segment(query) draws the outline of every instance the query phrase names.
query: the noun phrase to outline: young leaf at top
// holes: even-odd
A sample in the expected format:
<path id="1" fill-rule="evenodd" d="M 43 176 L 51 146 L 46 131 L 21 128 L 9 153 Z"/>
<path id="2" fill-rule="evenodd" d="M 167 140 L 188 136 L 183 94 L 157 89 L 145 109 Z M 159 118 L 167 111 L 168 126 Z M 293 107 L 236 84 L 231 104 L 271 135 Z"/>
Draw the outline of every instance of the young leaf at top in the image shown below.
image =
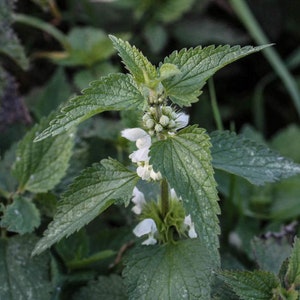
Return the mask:
<path id="1" fill-rule="evenodd" d="M 61 113 L 57 114 L 54 119 L 50 122 L 50 126 L 41 133 L 34 141 L 38 141 L 46 138 L 50 136 L 54 136 L 80 123 L 96 114 L 110 110 L 130 110 L 143 109 L 145 102 L 144 98 L 136 86 L 131 76 L 119 73 L 113 74 L 101 78 L 91 83 L 90 87 L 82 91 L 83 95 L 77 96 L 73 98 L 62 108 Z"/>
<path id="2" fill-rule="evenodd" d="M 71 156 L 74 142 L 74 130 L 67 132 L 60 136 L 48 139 L 38 143 L 34 143 L 34 138 L 43 130 L 44 130 L 53 115 L 51 115 L 47 118 L 42 119 L 40 124 L 35 125 L 24 137 L 19 144 L 16 153 L 16 158 L 13 173 L 19 182 L 19 191 L 28 191 L 39 193 L 46 192 L 54 187 L 61 179 L 65 174 L 68 167 L 68 163 Z"/>
<path id="3" fill-rule="evenodd" d="M 130 72 L 133 76 L 137 83 L 142 83 L 146 84 L 157 77 L 157 72 L 155 67 L 149 61 L 135 46 L 131 46 L 128 42 L 118 38 L 112 35 L 109 36 L 112 41 L 115 48 L 119 53 L 119 55 L 122 59 L 126 67 Z"/>
<path id="4" fill-rule="evenodd" d="M 273 182 L 280 179 L 289 177 L 300 173 L 300 165 L 295 163 L 273 151 L 267 147 L 245 138 L 232 132 L 226 131 L 216 131 L 211 134 L 211 141 L 213 146 L 211 150 L 213 160 L 212 162 L 214 167 L 239 176 L 243 177 L 253 184 L 262 185 L 268 182 Z"/>
<path id="5" fill-rule="evenodd" d="M 175 76 L 166 79 L 162 81 L 167 96 L 169 96 L 173 102 L 181 106 L 189 106 L 193 103 L 198 101 L 198 97 L 201 93 L 200 90 L 204 85 L 208 78 L 212 76 L 217 71 L 227 65 L 245 56 L 259 51 L 268 46 L 269 45 L 256 47 L 247 46 L 243 47 L 237 46 L 230 47 L 229 45 L 223 46 L 210 46 L 203 48 L 199 46 L 199 47 L 187 49 L 183 49 L 180 51 L 175 51 L 169 56 L 165 58 L 164 63 L 170 63 L 176 65 L 181 72 Z"/>
<path id="6" fill-rule="evenodd" d="M 33 202 L 26 198 L 18 196 L 13 199 L 13 203 L 7 206 L 1 219 L 0 225 L 7 228 L 8 231 L 16 232 L 22 235 L 26 233 L 31 233 L 36 228 L 40 225 L 40 215 L 39 211 L 36 207 Z"/>
<path id="7" fill-rule="evenodd" d="M 167 179 L 171 187 L 175 189 L 177 195 L 181 197 L 187 214 L 191 214 L 192 219 L 195 224 L 196 230 L 201 240 L 209 249 L 217 264 L 218 264 L 218 246 L 219 248 L 218 235 L 220 232 L 217 215 L 220 211 L 217 203 L 218 199 L 216 187 L 216 183 L 213 176 L 214 172 L 211 164 L 210 145 L 209 137 L 204 130 L 194 126 L 190 126 L 178 132 L 178 134 L 171 136 L 167 139 L 156 142 L 151 146 L 150 155 L 150 162 L 156 172 L 160 171 L 163 176 Z"/>
<path id="8" fill-rule="evenodd" d="M 51 295 L 52 285 L 50 280 L 49 263 L 50 258 L 49 253 L 44 253 L 42 256 L 31 258 L 31 252 L 36 241 L 36 237 L 29 235 L 20 236 L 16 235 L 7 239 L 0 238 L 0 288 L 0 299 L 6 300 L 27 299 L 31 299 L 48 300 L 52 299 Z"/>
<path id="9" fill-rule="evenodd" d="M 98 216 L 102 212 L 114 203 L 115 201 L 120 200 L 126 203 L 131 198 L 133 189 L 139 178 L 136 173 L 129 170 L 115 160 L 111 159 L 105 159 L 89 168 L 85 169 L 82 173 L 73 183 L 67 191 L 63 195 L 61 200 L 58 205 L 57 212 L 45 233 L 43 238 L 38 242 L 34 250 L 34 254 L 38 254 L 58 241 L 63 237 L 70 235 L 84 226 Z"/>
<path id="10" fill-rule="evenodd" d="M 225 283 L 229 285 L 232 289 L 241 299 L 246 300 L 253 299 L 258 300 L 263 300 L 278 299 L 273 297 L 274 290 L 280 286 L 279 279 L 272 273 L 265 271 L 260 270 L 256 270 L 252 272 L 246 271 L 221 271 L 218 275 Z"/>
<path id="11" fill-rule="evenodd" d="M 290 285 L 294 284 L 297 288 L 298 287 L 300 286 L 300 241 L 297 237 L 294 242 L 293 248 L 291 256 L 289 260 L 287 273 L 286 276 L 286 280 L 289 284 Z"/>
<path id="12" fill-rule="evenodd" d="M 210 299 L 210 285 L 212 277 L 212 267 L 214 263 L 206 246 L 198 239 L 189 239 L 180 241 L 175 244 L 171 244 L 150 246 L 139 246 L 132 250 L 125 262 L 126 266 L 123 272 L 130 300 L 147 299 L 199 299 L 205 300 Z"/>

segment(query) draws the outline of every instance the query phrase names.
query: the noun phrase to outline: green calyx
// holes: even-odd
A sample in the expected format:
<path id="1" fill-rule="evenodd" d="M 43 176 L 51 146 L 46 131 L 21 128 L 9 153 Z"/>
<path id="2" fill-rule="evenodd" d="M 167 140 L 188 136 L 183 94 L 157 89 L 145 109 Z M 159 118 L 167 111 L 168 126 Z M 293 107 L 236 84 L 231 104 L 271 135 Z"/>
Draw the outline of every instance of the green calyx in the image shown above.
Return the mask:
<path id="1" fill-rule="evenodd" d="M 165 216 L 163 216 L 162 205 L 161 201 L 157 202 L 155 201 L 151 201 L 146 204 L 141 215 L 141 219 L 152 218 L 155 222 L 157 227 L 158 233 L 158 241 L 161 243 L 174 243 L 178 240 L 183 236 L 185 236 L 185 226 L 184 228 L 185 211 L 181 201 L 177 199 L 169 199 L 169 207 L 168 211 Z"/>

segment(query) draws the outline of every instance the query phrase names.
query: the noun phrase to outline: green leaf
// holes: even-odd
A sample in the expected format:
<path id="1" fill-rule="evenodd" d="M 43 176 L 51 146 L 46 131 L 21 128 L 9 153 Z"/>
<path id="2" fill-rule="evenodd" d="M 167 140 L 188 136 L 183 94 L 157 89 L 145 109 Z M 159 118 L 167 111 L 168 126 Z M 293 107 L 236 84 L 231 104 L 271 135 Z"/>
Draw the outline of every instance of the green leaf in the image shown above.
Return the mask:
<path id="1" fill-rule="evenodd" d="M 140 246 L 133 249 L 126 260 L 126 266 L 123 272 L 130 300 L 147 299 L 201 299 L 205 300 L 210 299 L 210 285 L 212 277 L 212 267 L 213 263 L 210 257 L 209 251 L 201 241 L 197 239 L 189 239 L 187 240 L 182 240 L 175 244 L 171 244 L 150 246 Z"/>
<path id="2" fill-rule="evenodd" d="M 30 235 L 26 235 L 24 236 L 15 236 L 8 239 L 0 239 L 0 289 L 0 299 L 11 300 L 25 300 L 29 299 L 50 300 L 51 298 L 50 292 L 51 290 L 51 284 L 49 276 L 49 253 L 46 253 L 38 257 L 31 258 L 31 252 L 36 241 L 36 238 Z"/>
<path id="3" fill-rule="evenodd" d="M 253 184 L 262 185 L 267 182 L 272 182 L 295 175 L 300 173 L 300 165 L 295 163 L 273 151 L 265 146 L 245 138 L 232 132 L 226 131 L 216 131 L 211 134 L 212 149 L 213 165 L 216 169 L 220 169 L 233 174 L 243 177 Z"/>
<path id="4" fill-rule="evenodd" d="M 65 56 L 54 56 L 52 57 L 54 61 L 63 65 L 70 66 L 78 66 L 82 65 L 90 67 L 97 62 L 102 61 L 107 59 L 114 53 L 114 49 L 109 39 L 103 30 L 97 28 L 91 27 L 74 27 L 70 32 L 67 39 L 70 46 Z"/>
<path id="5" fill-rule="evenodd" d="M 128 299 L 123 281 L 121 277 L 117 275 L 113 274 L 108 277 L 100 276 L 95 280 L 90 281 L 87 286 L 82 288 L 79 293 L 75 294 L 74 300 L 83 300 L 81 299 L 96 300 L 102 299 L 109 300 L 126 300 Z"/>
<path id="6" fill-rule="evenodd" d="M 282 264 L 289 256 L 291 252 L 291 246 L 289 242 L 286 237 L 281 237 L 279 240 L 272 237 L 267 238 L 267 239 L 255 237 L 251 242 L 252 248 L 254 255 L 255 260 L 260 269 L 278 274 L 280 270 Z"/>
<path id="7" fill-rule="evenodd" d="M 165 63 L 161 65 L 159 69 L 160 77 L 161 80 L 166 79 L 175 75 L 179 74 L 180 72 L 180 71 L 176 65 L 168 63 Z"/>
<path id="8" fill-rule="evenodd" d="M 272 273 L 265 271 L 260 270 L 256 270 L 252 272 L 246 271 L 223 271 L 218 275 L 223 281 L 229 285 L 232 289 L 241 299 L 246 300 L 254 299 L 257 300 L 268 300 L 273 299 L 273 289 L 276 289 L 280 284 L 279 279 Z"/>
<path id="9" fill-rule="evenodd" d="M 1 219 L 0 225 L 7 228 L 8 231 L 16 232 L 22 235 L 26 233 L 31 233 L 34 229 L 40 225 L 40 215 L 38 210 L 34 204 L 28 199 L 20 196 L 16 196 L 13 200 L 13 203 L 7 206 Z"/>
<path id="10" fill-rule="evenodd" d="M 90 87 L 82 91 L 84 94 L 71 99 L 56 117 L 50 122 L 50 126 L 39 135 L 34 141 L 38 141 L 50 136 L 54 136 L 70 128 L 99 113 L 110 110 L 119 110 L 142 109 L 145 103 L 145 99 L 144 98 L 137 88 L 131 76 L 119 73 L 103 77 L 99 80 L 92 82 Z"/>
<path id="11" fill-rule="evenodd" d="M 247 55 L 248 55 L 259 51 L 268 46 L 262 46 L 256 47 L 246 46 L 242 48 L 239 46 L 230 47 L 229 45 L 223 46 L 210 46 L 203 48 L 199 46 L 199 47 L 187 49 L 183 49 L 180 51 L 174 51 L 170 56 L 165 58 L 164 63 L 170 63 L 176 65 L 180 71 L 180 74 L 164 80 L 162 82 L 165 89 L 166 95 L 170 97 L 173 102 L 181 106 L 190 106 L 190 104 L 198 101 L 198 97 L 200 94 L 200 90 L 204 85 L 208 78 L 212 76 L 217 71 L 227 65 Z"/>
<path id="12" fill-rule="evenodd" d="M 290 285 L 294 284 L 295 286 L 299 286 L 300 284 L 300 240 L 297 238 L 295 238 L 292 253 L 289 260 L 288 269 L 286 275 L 286 280 L 289 284 Z"/>
<path id="13" fill-rule="evenodd" d="M 131 198 L 133 189 L 139 179 L 136 173 L 129 170 L 115 160 L 111 159 L 105 159 L 89 168 L 85 169 L 82 173 L 74 182 L 62 197 L 57 209 L 57 212 L 45 233 L 43 238 L 38 242 L 34 250 L 34 254 L 38 254 L 58 241 L 63 237 L 67 237 L 84 226 L 95 218 L 116 201 L 120 200 L 126 203 Z"/>
<path id="14" fill-rule="evenodd" d="M 217 215 L 220 211 L 217 203 L 218 199 L 211 161 L 209 137 L 204 130 L 193 126 L 181 130 L 177 135 L 171 136 L 167 139 L 153 143 L 150 153 L 151 160 L 150 161 L 155 171 L 160 171 L 163 176 L 167 179 L 171 187 L 175 189 L 177 195 L 182 197 L 184 206 L 187 214 L 191 214 L 192 220 L 195 224 L 196 230 L 201 240 L 210 250 L 213 257 L 215 257 L 215 262 L 218 263 L 218 235 L 220 232 Z"/>
<path id="15" fill-rule="evenodd" d="M 157 73 L 156 69 L 148 60 L 135 46 L 131 46 L 128 42 L 118 38 L 112 35 L 109 36 L 112 41 L 115 48 L 119 53 L 119 55 L 122 59 L 126 67 L 130 71 L 137 83 L 143 83 L 147 84 L 151 80 L 155 79 L 157 77 Z"/>
<path id="16" fill-rule="evenodd" d="M 24 49 L 15 33 L 11 27 L 12 21 L 13 23 L 12 17 L 14 6 L 14 1 L 8 0 L 2 0 L 0 3 L 0 53 L 3 53 L 8 56 L 16 62 L 19 66 L 25 70 L 27 70 L 29 66 L 29 62 L 25 54 Z"/>
<path id="17" fill-rule="evenodd" d="M 158 2 L 160 6 L 160 7 L 157 8 L 155 12 L 155 18 L 162 21 L 166 23 L 172 22 L 178 19 L 186 12 L 190 9 L 195 1 L 196 0 L 187 0 L 183 1 L 179 0 L 166 0 L 168 1 Z"/>
<path id="18" fill-rule="evenodd" d="M 272 193 L 272 204 L 270 208 L 270 217 L 276 220 L 290 220 L 299 216 L 300 212 L 299 200 L 300 188 L 300 175 L 287 179 L 281 181 L 277 183 L 273 186 Z"/>
<path id="19" fill-rule="evenodd" d="M 58 68 L 56 72 L 53 75 L 48 81 L 46 85 L 41 88 L 34 89 L 26 99 L 28 105 L 34 113 L 37 118 L 41 118 L 42 116 L 46 116 L 49 114 L 68 98 L 71 93 L 71 89 L 66 76 L 62 68 Z"/>
<path id="20" fill-rule="evenodd" d="M 61 179 L 65 174 L 68 167 L 68 162 L 72 154 L 72 150 L 74 142 L 74 131 L 67 132 L 62 135 L 42 141 L 38 143 L 33 142 L 34 138 L 42 131 L 44 130 L 52 116 L 51 114 L 46 120 L 46 118 L 42 119 L 40 124 L 35 125 L 26 135 L 19 144 L 16 153 L 16 159 L 13 172 L 19 183 L 19 190 L 22 191 L 26 190 L 36 193 L 46 192 L 54 187 Z"/>

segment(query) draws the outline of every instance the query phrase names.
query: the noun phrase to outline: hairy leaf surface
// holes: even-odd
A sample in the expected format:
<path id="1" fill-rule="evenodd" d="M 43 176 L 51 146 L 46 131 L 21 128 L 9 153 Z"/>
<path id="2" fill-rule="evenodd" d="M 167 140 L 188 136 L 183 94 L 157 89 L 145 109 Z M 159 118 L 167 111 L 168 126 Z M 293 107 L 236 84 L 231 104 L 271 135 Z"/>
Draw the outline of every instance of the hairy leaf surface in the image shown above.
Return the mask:
<path id="1" fill-rule="evenodd" d="M 217 215 L 219 212 L 218 199 L 211 161 L 209 137 L 204 130 L 193 126 L 182 130 L 177 134 L 165 140 L 159 141 L 152 145 L 150 154 L 151 158 L 150 162 L 153 166 L 155 171 L 160 171 L 168 181 L 171 187 L 175 189 L 177 195 L 182 197 L 184 206 L 187 214 L 191 214 L 192 219 L 195 224 L 196 230 L 200 239 L 210 250 L 217 263 L 219 241 L 218 240 L 219 228 Z"/>
<path id="2" fill-rule="evenodd" d="M 51 298 L 50 292 L 52 287 L 49 276 L 49 253 L 44 253 L 42 256 L 31 258 L 31 252 L 36 241 L 36 237 L 29 235 L 25 235 L 23 236 L 15 236 L 8 239 L 0 239 L 0 289 L 0 299 L 6 300 L 29 299 L 50 300 Z"/>
<path id="3" fill-rule="evenodd" d="M 225 271 L 221 272 L 219 276 L 221 277 L 224 282 L 228 284 L 239 297 L 244 300 L 254 299 L 257 300 L 268 300 L 272 299 L 273 294 L 272 290 L 277 288 L 280 284 L 279 279 L 272 273 L 265 271 L 260 270 L 256 270 L 252 272 L 246 271 Z"/>
<path id="4" fill-rule="evenodd" d="M 7 206 L 1 219 L 0 225 L 7 228 L 8 231 L 16 232 L 20 234 L 31 233 L 34 229 L 40 225 L 40 216 L 39 211 L 36 207 L 33 202 L 26 198 L 18 196 L 13 199 L 13 203 Z"/>
<path id="5" fill-rule="evenodd" d="M 123 273 L 128 292 L 129 298 L 133 300 L 146 299 L 201 299 L 205 300 L 210 299 L 210 282 L 212 278 L 212 267 L 213 263 L 210 257 L 209 251 L 201 241 L 197 239 L 180 240 L 177 244 L 172 244 L 149 246 L 140 246 L 135 248 L 129 255 L 126 260 L 126 266 Z"/>
<path id="6" fill-rule="evenodd" d="M 144 105 L 144 98 L 137 88 L 131 76 L 119 73 L 113 74 L 101 78 L 91 83 L 91 86 L 83 91 L 83 95 L 77 96 L 71 99 L 56 117 L 50 122 L 50 126 L 41 133 L 34 141 L 38 141 L 50 136 L 54 136 L 80 123 L 96 114 L 110 110 L 119 110 L 142 109 Z"/>
<path id="7" fill-rule="evenodd" d="M 157 74 L 156 68 L 149 61 L 135 46 L 131 46 L 128 42 L 111 35 L 110 37 L 116 50 L 118 51 L 119 55 L 122 59 L 126 67 L 130 71 L 137 83 L 145 83 L 149 80 L 156 78 Z"/>
<path id="8" fill-rule="evenodd" d="M 287 272 L 286 277 L 287 280 L 290 285 L 295 284 L 295 286 L 300 286 L 300 241 L 297 237 L 294 242 L 292 253 L 289 261 L 288 268 Z"/>
<path id="9" fill-rule="evenodd" d="M 273 151 L 267 147 L 245 138 L 232 132 L 226 131 L 225 132 L 218 131 L 211 133 L 211 141 L 213 146 L 211 151 L 213 159 L 212 163 L 215 168 L 243 177 L 253 184 L 262 185 L 267 182 L 273 182 L 280 179 L 289 177 L 300 173 L 300 165 L 295 163 Z"/>
<path id="10" fill-rule="evenodd" d="M 208 79 L 210 77 L 217 71 L 227 65 L 247 55 L 261 50 L 267 46 L 252 47 L 248 46 L 243 47 L 237 46 L 230 47 L 228 44 L 224 46 L 210 46 L 203 48 L 199 46 L 199 47 L 187 49 L 183 49 L 180 51 L 175 51 L 169 56 L 165 58 L 164 63 L 170 63 L 176 65 L 180 71 L 180 74 L 164 80 L 162 82 L 163 86 L 165 87 L 166 95 L 170 97 L 173 102 L 181 106 L 189 106 L 193 103 L 198 101 L 198 97 L 200 94 L 200 90 Z"/>
<path id="11" fill-rule="evenodd" d="M 13 172 L 19 183 L 19 190 L 23 191 L 25 190 L 37 193 L 45 192 L 53 188 L 61 179 L 65 174 L 68 167 L 68 163 L 71 156 L 74 142 L 74 130 L 65 133 L 59 136 L 47 139 L 38 143 L 34 143 L 34 139 L 47 125 L 52 116 L 51 114 L 48 118 L 42 119 L 41 123 L 33 127 L 26 135 L 19 144 L 16 153 L 16 159 Z"/>
<path id="12" fill-rule="evenodd" d="M 63 195 L 57 209 L 57 212 L 45 233 L 43 238 L 39 241 L 34 250 L 34 254 L 40 253 L 58 241 L 63 237 L 68 236 L 78 230 L 91 221 L 116 201 L 120 200 L 125 202 L 129 200 L 132 195 L 133 188 L 136 184 L 138 177 L 135 172 L 130 171 L 117 161 L 112 159 L 105 159 L 89 168 L 85 169 L 79 177 L 75 179 L 74 183 L 70 187 L 68 191 Z"/>

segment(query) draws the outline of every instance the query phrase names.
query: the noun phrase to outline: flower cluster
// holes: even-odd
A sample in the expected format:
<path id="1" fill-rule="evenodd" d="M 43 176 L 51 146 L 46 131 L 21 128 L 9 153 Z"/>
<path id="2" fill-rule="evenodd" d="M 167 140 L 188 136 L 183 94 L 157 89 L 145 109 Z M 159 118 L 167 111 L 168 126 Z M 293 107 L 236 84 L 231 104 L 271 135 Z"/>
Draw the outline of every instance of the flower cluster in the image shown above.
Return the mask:
<path id="1" fill-rule="evenodd" d="M 176 113 L 171 106 L 161 105 L 163 106 L 151 106 L 148 112 L 145 113 L 143 117 L 143 123 L 144 127 L 148 130 L 150 135 L 158 134 L 164 131 L 164 130 L 170 133 L 176 130 L 184 127 L 188 124 L 189 116 L 183 113 Z"/>
<path id="2" fill-rule="evenodd" d="M 147 132 L 140 128 L 132 128 L 130 129 L 126 129 L 121 132 L 122 136 L 131 141 L 135 141 L 137 146 L 138 150 L 134 151 L 129 157 L 132 161 L 132 162 L 137 163 L 138 166 L 136 171 L 138 175 L 144 180 L 160 180 L 161 176 L 160 172 L 156 173 L 153 169 L 149 162 L 150 159 L 149 154 L 151 143 L 151 137 Z"/>
<path id="3" fill-rule="evenodd" d="M 121 133 L 122 136 L 128 140 L 136 142 L 137 150 L 130 154 L 129 157 L 134 164 L 135 162 L 138 166 L 136 171 L 138 175 L 144 180 L 161 180 L 162 178 L 160 172 L 154 172 L 152 165 L 149 164 L 150 156 L 149 158 L 149 153 L 152 142 L 151 136 L 165 131 L 169 134 L 175 133 L 174 131 L 184 127 L 188 124 L 189 116 L 184 113 L 177 113 L 173 110 L 171 106 L 162 105 L 156 107 L 150 106 L 148 111 L 144 114 L 143 119 L 144 126 L 148 132 L 140 128 L 134 128 L 124 129 Z"/>
<path id="4" fill-rule="evenodd" d="M 148 236 L 147 239 L 142 242 L 143 245 L 152 245 L 156 244 L 158 240 L 161 240 L 161 233 L 159 229 L 166 227 L 161 224 L 156 224 L 166 221 L 158 219 L 153 216 L 157 221 L 149 217 L 145 218 L 134 228 L 133 232 L 137 237 Z M 133 196 L 132 201 L 135 205 L 133 206 L 132 211 L 138 215 L 140 215 L 149 208 L 147 203 L 145 200 L 144 194 L 135 187 L 133 191 Z M 197 234 L 195 230 L 194 224 L 191 219 L 191 216 L 189 215 L 181 219 L 179 213 L 179 220 L 181 220 L 179 228 L 177 228 L 179 234 L 183 234 L 187 231 L 187 235 L 191 238 L 197 238 Z M 171 196 L 172 200 L 179 204 L 181 208 L 181 201 L 175 194 L 174 190 L 171 190 Z M 176 219 L 176 215 L 172 218 Z M 156 207 L 156 209 L 160 209 Z"/>

